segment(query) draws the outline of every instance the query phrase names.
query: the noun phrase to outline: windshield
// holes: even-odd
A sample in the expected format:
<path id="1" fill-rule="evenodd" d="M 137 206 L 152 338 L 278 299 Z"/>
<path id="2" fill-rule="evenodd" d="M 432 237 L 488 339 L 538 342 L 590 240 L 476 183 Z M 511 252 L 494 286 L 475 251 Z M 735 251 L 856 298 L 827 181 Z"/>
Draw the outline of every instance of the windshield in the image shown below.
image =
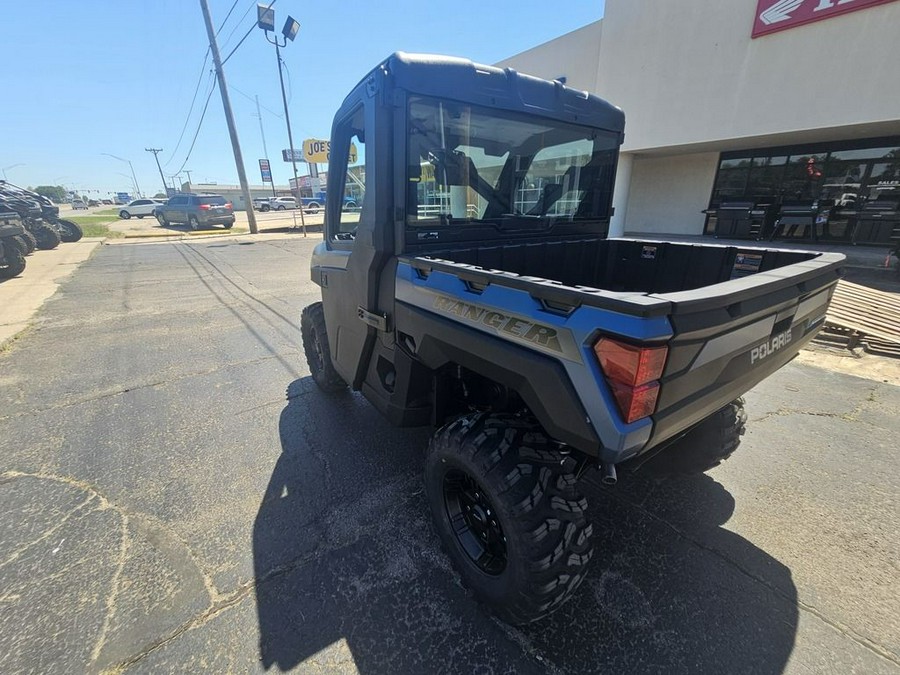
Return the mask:
<path id="1" fill-rule="evenodd" d="M 618 138 L 612 133 L 544 118 L 414 96 L 410 101 L 408 131 L 408 223 L 414 226 L 484 223 L 521 225 L 530 222 L 550 225 L 556 221 L 584 221 L 608 218 Z"/>

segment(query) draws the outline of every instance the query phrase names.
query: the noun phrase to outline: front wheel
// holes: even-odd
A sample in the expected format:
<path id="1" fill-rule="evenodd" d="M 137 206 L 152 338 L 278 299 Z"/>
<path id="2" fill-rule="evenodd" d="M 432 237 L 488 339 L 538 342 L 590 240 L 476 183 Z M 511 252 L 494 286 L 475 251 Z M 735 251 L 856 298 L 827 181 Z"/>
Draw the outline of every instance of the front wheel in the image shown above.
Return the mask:
<path id="1" fill-rule="evenodd" d="M 120 219 L 125 220 L 126 220 L 130 219 L 131 215 L 127 210 L 120 210 L 119 215 Z"/>
<path id="2" fill-rule="evenodd" d="M 347 385 L 335 369 L 331 358 L 327 335 L 323 306 L 321 302 L 317 302 L 302 309 L 300 326 L 303 347 L 312 378 L 320 389 L 328 393 L 334 393 L 346 389 Z"/>
<path id="3" fill-rule="evenodd" d="M 79 241 L 83 236 L 83 230 L 78 224 L 73 221 L 63 219 L 59 219 L 58 224 L 58 228 L 60 232 L 61 240 L 64 242 L 70 243 Z"/>
<path id="4" fill-rule="evenodd" d="M 592 526 L 587 519 L 587 502 L 576 485 L 576 460 L 559 449 L 534 420 L 507 414 L 472 413 L 456 419 L 437 431 L 430 442 L 425 467 L 426 492 L 435 527 L 445 549 L 463 581 L 477 599 L 500 618 L 513 625 L 527 624 L 547 616 L 568 600 L 582 581 L 593 552 L 591 541 Z"/>
<path id="5" fill-rule="evenodd" d="M 278 211 L 284 211 L 286 207 L 283 205 L 279 205 L 277 208 Z"/>

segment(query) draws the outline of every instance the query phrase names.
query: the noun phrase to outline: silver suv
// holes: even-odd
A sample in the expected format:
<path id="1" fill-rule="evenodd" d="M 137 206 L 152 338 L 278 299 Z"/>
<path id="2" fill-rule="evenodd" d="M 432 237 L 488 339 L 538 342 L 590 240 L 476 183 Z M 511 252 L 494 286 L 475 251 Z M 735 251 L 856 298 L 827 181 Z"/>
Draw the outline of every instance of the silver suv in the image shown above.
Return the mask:
<path id="1" fill-rule="evenodd" d="M 220 195 L 208 194 L 177 194 L 169 199 L 167 203 L 156 207 L 156 218 L 163 227 L 173 223 L 185 223 L 193 230 L 205 229 L 213 225 L 223 225 L 226 229 L 230 229 L 235 221 L 233 205 Z"/>

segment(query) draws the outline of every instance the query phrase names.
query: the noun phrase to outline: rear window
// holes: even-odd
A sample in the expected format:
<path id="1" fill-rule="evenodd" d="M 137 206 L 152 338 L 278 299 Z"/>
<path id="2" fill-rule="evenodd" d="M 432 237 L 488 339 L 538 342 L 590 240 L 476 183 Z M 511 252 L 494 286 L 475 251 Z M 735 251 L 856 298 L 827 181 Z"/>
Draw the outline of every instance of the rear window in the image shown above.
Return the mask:
<path id="1" fill-rule="evenodd" d="M 215 205 L 222 205 L 226 204 L 226 200 L 220 196 L 202 196 L 197 198 L 198 204 Z"/>

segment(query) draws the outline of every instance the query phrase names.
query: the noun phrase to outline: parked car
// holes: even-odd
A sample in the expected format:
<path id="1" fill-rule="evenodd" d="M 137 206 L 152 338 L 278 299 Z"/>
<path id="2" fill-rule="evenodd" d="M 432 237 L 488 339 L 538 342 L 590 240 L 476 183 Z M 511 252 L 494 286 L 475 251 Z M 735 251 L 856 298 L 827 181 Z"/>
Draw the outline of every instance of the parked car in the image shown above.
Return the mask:
<path id="1" fill-rule="evenodd" d="M 297 201 L 294 197 L 284 196 L 269 200 L 268 199 L 271 210 L 278 210 L 293 209 L 297 208 Z"/>
<path id="2" fill-rule="evenodd" d="M 121 209 L 119 213 L 120 218 L 126 220 L 134 216 L 140 219 L 146 216 L 155 216 L 157 207 L 165 203 L 161 200 L 147 199 L 138 199 L 132 201 Z"/>
<path id="3" fill-rule="evenodd" d="M 219 224 L 229 229 L 234 225 L 235 219 L 232 203 L 227 201 L 223 196 L 212 194 L 195 194 L 178 194 L 170 198 L 166 204 L 159 205 L 156 209 L 156 217 L 161 226 L 165 226 L 175 223 L 184 223 L 189 225 L 192 230 L 205 229 L 210 226 Z"/>
<path id="4" fill-rule="evenodd" d="M 94 207 L 99 206 L 99 202 L 96 200 L 89 200 L 88 202 L 88 206 L 90 207 Z"/>
<path id="5" fill-rule="evenodd" d="M 73 210 L 87 210 L 88 206 L 85 202 L 79 199 L 72 200 L 72 206 Z"/>
<path id="6" fill-rule="evenodd" d="M 104 199 L 100 202 L 104 205 L 112 205 L 114 204 L 113 200 L 109 199 Z"/>

